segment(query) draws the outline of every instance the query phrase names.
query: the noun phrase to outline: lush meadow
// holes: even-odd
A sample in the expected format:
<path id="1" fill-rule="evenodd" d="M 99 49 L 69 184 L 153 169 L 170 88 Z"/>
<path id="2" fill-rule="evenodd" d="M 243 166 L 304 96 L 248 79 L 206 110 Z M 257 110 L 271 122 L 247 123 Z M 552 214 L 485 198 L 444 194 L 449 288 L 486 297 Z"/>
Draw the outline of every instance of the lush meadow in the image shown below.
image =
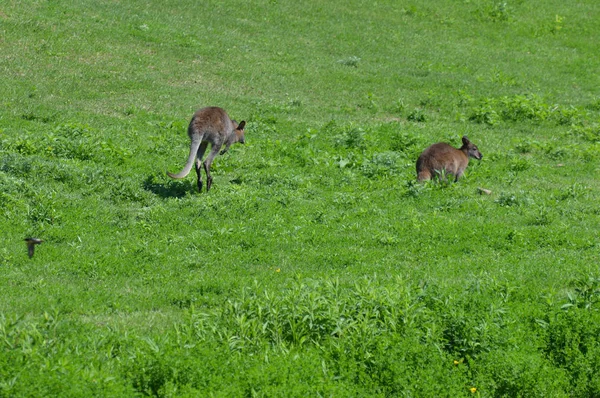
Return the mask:
<path id="1" fill-rule="evenodd" d="M 220 396 L 224 397 L 377 396 L 558 396 L 581 397 L 600 396 L 600 272 L 599 264 L 600 190 L 600 3 L 595 0 L 384 1 L 118 1 L 0 1 L 0 397 L 97 396 Z M 188 155 L 187 123 L 197 107 L 220 105 L 236 120 L 247 120 L 246 145 L 236 145 L 214 162 L 211 192 L 196 193 L 194 172 L 184 180 L 170 180 L 164 171 L 180 171 Z M 485 155 L 480 162 L 472 160 L 459 183 L 415 183 L 415 160 L 430 143 L 445 141 L 457 146 L 466 134 Z M 30 260 L 23 239 L 30 236 L 44 239 Z"/>

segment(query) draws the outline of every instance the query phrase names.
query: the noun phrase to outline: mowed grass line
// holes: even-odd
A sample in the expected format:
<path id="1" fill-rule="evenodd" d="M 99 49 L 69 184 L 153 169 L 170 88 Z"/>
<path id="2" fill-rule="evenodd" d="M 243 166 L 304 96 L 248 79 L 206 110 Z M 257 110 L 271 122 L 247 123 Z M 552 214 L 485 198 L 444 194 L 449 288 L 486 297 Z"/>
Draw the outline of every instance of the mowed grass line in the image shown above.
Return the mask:
<path id="1" fill-rule="evenodd" d="M 337 4 L 273 2 L 105 2 L 31 2 L 0 5 L 0 94 L 4 110 L 0 115 L 0 333 L 4 355 L 0 359 L 0 396 L 198 396 L 333 396 L 462 395 L 591 396 L 599 394 L 598 297 L 598 176 L 600 108 L 595 41 L 599 31 L 598 4 L 588 1 L 573 5 L 560 2 L 348 2 Z M 188 154 L 187 122 L 196 108 L 207 105 L 223 106 L 234 119 L 248 121 L 246 146 L 237 145 L 213 164 L 214 185 L 209 195 L 195 193 L 193 174 L 183 181 L 169 180 L 164 171 L 180 169 Z M 458 184 L 415 184 L 414 162 L 423 149 L 437 140 L 457 145 L 466 134 L 485 155 L 481 162 L 472 161 Z M 28 260 L 23 237 L 37 236 L 46 240 Z M 493 191 L 481 196 L 479 186 Z"/>

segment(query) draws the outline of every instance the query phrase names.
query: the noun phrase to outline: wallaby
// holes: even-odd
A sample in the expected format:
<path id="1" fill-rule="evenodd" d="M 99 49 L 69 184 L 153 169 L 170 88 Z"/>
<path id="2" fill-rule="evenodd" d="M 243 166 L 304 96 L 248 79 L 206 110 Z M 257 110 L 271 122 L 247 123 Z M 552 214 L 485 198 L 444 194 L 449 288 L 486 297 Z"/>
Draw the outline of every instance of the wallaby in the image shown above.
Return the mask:
<path id="1" fill-rule="evenodd" d="M 453 147 L 446 143 L 437 143 L 432 145 L 425 149 L 419 157 L 416 164 L 417 177 L 418 181 L 428 180 L 437 176 L 452 174 L 456 182 L 462 176 L 469 162 L 470 157 L 480 160 L 483 156 L 475 145 L 469 141 L 467 137 L 463 135 L 462 140 L 463 145 L 458 149 Z"/>
<path id="2" fill-rule="evenodd" d="M 211 164 L 221 148 L 225 143 L 225 148 L 219 153 L 222 155 L 228 151 L 231 145 L 238 142 L 244 145 L 245 141 L 244 133 L 245 121 L 238 123 L 230 119 L 228 115 L 224 109 L 217 107 L 207 107 L 199 110 L 194 114 L 188 127 L 188 135 L 191 141 L 190 153 L 186 164 L 183 170 L 176 174 L 171 173 L 167 171 L 168 176 L 175 179 L 180 179 L 186 177 L 189 173 L 195 161 L 195 167 L 197 175 L 198 192 L 202 191 L 201 163 L 207 175 L 206 192 L 210 190 L 212 183 L 212 178 L 210 172 Z M 202 158 L 210 142 L 211 150 L 206 160 L 202 163 Z"/>

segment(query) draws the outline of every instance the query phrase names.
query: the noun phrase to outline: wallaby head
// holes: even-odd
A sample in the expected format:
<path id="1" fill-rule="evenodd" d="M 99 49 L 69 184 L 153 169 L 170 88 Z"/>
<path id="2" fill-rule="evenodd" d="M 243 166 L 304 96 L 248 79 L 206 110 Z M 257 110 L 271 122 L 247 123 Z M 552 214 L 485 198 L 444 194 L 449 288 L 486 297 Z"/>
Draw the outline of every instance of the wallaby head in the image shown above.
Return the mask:
<path id="1" fill-rule="evenodd" d="M 478 160 L 481 160 L 483 156 L 479 150 L 478 150 L 477 146 L 470 142 L 467 136 L 463 136 L 462 139 L 463 146 L 460 149 L 466 153 L 468 157 L 474 158 Z"/>
<path id="2" fill-rule="evenodd" d="M 245 121 L 240 122 L 239 124 L 234 120 L 232 120 L 235 129 L 234 131 L 237 138 L 237 142 L 241 144 L 245 144 L 245 139 L 244 130 L 246 123 Z"/>

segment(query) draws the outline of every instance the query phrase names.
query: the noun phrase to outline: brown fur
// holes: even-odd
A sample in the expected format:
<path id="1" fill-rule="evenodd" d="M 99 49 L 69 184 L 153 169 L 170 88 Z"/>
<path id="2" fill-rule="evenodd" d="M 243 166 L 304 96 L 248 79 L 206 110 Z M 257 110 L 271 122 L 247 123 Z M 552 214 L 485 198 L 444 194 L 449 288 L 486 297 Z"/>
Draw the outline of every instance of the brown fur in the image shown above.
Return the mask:
<path id="1" fill-rule="evenodd" d="M 245 140 L 244 133 L 245 121 L 238 123 L 230 119 L 225 110 L 218 107 L 207 107 L 199 110 L 195 113 L 190 122 L 188 129 L 188 135 L 191 141 L 190 153 L 186 164 L 183 170 L 176 174 L 166 172 L 169 177 L 177 179 L 183 178 L 188 175 L 195 161 L 195 166 L 197 177 L 198 190 L 201 192 L 202 188 L 201 173 L 201 164 L 207 175 L 207 193 L 212 185 L 212 178 L 210 174 L 210 169 L 213 161 L 217 154 L 221 155 L 227 152 L 231 145 L 238 142 L 244 144 Z M 202 163 L 202 158 L 210 142 L 211 150 L 206 160 Z M 225 148 L 219 154 L 219 151 L 224 144 Z"/>
<path id="2" fill-rule="evenodd" d="M 425 149 L 419 157 L 416 164 L 417 177 L 418 181 L 422 181 L 431 179 L 437 176 L 439 178 L 441 174 L 450 174 L 454 176 L 456 181 L 462 176 L 469 162 L 470 157 L 480 160 L 483 156 L 475 145 L 469 141 L 467 137 L 463 135 L 462 140 L 463 144 L 461 148 L 455 148 L 445 143 L 437 143 L 432 145 Z"/>

